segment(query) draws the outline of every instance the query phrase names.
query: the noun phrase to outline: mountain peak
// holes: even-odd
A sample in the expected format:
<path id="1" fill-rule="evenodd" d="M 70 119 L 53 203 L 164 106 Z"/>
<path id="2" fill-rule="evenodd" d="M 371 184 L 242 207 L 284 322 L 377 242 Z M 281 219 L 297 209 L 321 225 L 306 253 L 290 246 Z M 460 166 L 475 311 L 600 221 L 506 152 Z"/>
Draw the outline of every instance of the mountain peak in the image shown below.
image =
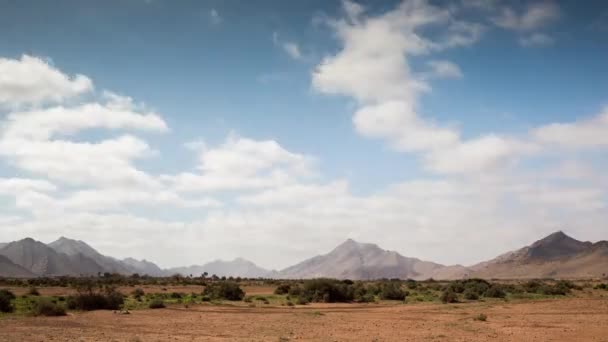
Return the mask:
<path id="1" fill-rule="evenodd" d="M 544 238 L 533 243 L 527 252 L 528 256 L 535 259 L 550 260 L 569 256 L 577 254 L 589 248 L 591 244 L 587 242 L 582 242 L 567 235 L 561 230 L 551 234 Z"/>

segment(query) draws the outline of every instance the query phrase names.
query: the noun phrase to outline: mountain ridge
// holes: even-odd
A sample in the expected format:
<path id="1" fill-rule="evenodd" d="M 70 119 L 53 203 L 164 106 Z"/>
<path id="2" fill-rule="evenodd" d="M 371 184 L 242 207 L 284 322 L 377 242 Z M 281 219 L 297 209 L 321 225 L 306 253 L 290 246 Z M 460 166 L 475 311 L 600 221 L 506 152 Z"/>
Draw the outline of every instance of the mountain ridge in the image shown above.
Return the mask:
<path id="1" fill-rule="evenodd" d="M 94 275 L 107 272 L 113 273 L 164 276 L 176 274 L 198 276 L 206 272 L 208 276 L 244 277 L 251 278 L 295 278 L 300 279 L 321 277 L 358 279 L 396 278 L 421 280 L 430 278 L 450 280 L 470 277 L 489 278 L 577 278 L 602 277 L 608 274 L 608 241 L 603 240 L 594 242 L 576 240 L 559 230 L 529 245 L 500 255 L 492 259 L 469 266 L 455 265 L 445 265 L 402 255 L 395 251 L 385 250 L 375 244 L 347 239 L 326 254 L 314 256 L 279 271 L 265 269 L 248 260 L 239 257 L 232 260 L 217 259 L 203 264 L 163 269 L 150 261 L 131 258 L 118 259 L 103 255 L 85 242 L 62 237 L 48 244 L 28 238 L 13 242 L 0 244 L 0 276 L 21 277 L 66 275 Z"/>

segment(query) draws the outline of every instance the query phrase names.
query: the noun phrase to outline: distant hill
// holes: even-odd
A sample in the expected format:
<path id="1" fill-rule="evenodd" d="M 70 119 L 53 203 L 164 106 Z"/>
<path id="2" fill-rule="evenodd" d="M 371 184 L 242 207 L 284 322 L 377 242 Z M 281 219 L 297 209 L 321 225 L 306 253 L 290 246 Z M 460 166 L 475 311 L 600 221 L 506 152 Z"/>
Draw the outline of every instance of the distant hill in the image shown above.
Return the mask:
<path id="1" fill-rule="evenodd" d="M 279 276 L 283 278 L 309 278 L 326 277 L 342 279 L 376 279 L 380 278 L 425 279 L 432 277 L 447 267 L 439 264 L 418 259 L 405 257 L 396 252 L 383 250 L 375 244 L 361 243 L 349 239 L 327 254 L 314 257 L 280 271 Z M 456 266 L 451 268 L 450 277 L 462 277 L 464 273 L 464 266 L 460 274 Z"/>
<path id="2" fill-rule="evenodd" d="M 469 267 L 458 265 L 447 266 L 402 255 L 394 251 L 387 251 L 374 244 L 357 242 L 349 239 L 328 253 L 311 258 L 278 272 L 265 269 L 241 257 L 230 261 L 217 260 L 201 265 L 163 269 L 149 261 L 130 258 L 120 260 L 101 254 L 85 242 L 62 237 L 48 245 L 30 238 L 0 245 L 0 277 L 25 277 L 71 275 L 94 275 L 107 272 L 113 273 L 164 276 L 175 274 L 199 276 L 205 272 L 211 275 L 256 278 L 284 278 L 301 279 L 323 277 L 343 279 L 368 279 L 391 278 L 424 280 L 430 278 L 445 280 L 468 278 L 468 277 L 514 279 L 537 278 L 598 278 L 608 276 L 608 241 L 584 242 L 574 239 L 560 231 L 548 236 L 530 245 Z"/>
<path id="3" fill-rule="evenodd" d="M 28 278 L 33 277 L 36 275 L 24 268 L 18 265 L 13 263 L 10 259 L 0 254 L 0 275 L 5 277 L 24 278 Z"/>
<path id="4" fill-rule="evenodd" d="M 105 256 L 101 254 L 83 241 L 70 239 L 65 237 L 60 237 L 59 239 L 47 245 L 56 251 L 56 252 L 65 254 L 69 256 L 75 256 L 79 254 L 86 256 L 96 262 L 103 270 L 103 272 L 126 274 L 138 273 L 136 272 L 138 271 L 114 258 Z"/>
<path id="5" fill-rule="evenodd" d="M 34 240 L 30 238 L 9 243 L 0 250 L 0 254 L 6 257 L 16 264 L 26 269 L 33 274 L 40 276 L 75 275 L 83 275 L 96 274 L 99 272 L 103 272 L 103 268 L 90 258 L 80 253 L 72 255 L 57 252 L 52 248 L 43 243 Z"/>
<path id="6" fill-rule="evenodd" d="M 249 278 L 270 277 L 274 274 L 273 272 L 258 266 L 252 262 L 239 257 L 231 261 L 218 260 L 202 265 L 194 265 L 187 267 L 183 267 L 168 269 L 167 272 L 174 274 L 180 274 L 186 276 L 190 275 L 199 276 L 205 272 L 207 272 L 209 277 L 214 274 L 218 276 L 249 277 Z"/>
<path id="7" fill-rule="evenodd" d="M 494 259 L 470 267 L 472 271 L 470 276 L 486 278 L 576 278 L 601 277 L 608 275 L 608 241 L 602 241 L 594 243 L 576 240 L 562 232 L 558 231 L 530 245 L 514 251 L 506 253 Z"/>
<path id="8" fill-rule="evenodd" d="M 122 263 L 129 267 L 134 272 L 132 273 L 137 273 L 141 275 L 160 276 L 164 276 L 169 275 L 169 273 L 150 261 L 145 260 L 137 260 L 133 258 L 126 258 L 122 260 Z"/>

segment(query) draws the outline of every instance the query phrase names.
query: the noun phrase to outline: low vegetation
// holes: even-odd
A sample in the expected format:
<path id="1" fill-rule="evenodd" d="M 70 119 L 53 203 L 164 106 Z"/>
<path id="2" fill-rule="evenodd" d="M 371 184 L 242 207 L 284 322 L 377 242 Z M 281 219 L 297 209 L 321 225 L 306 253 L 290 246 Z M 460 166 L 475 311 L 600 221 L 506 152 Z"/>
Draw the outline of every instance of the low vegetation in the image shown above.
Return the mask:
<path id="1" fill-rule="evenodd" d="M 221 299 L 233 301 L 239 301 L 243 299 L 245 295 L 245 293 L 240 287 L 238 283 L 234 282 L 226 281 L 211 283 L 206 286 L 202 294 L 203 295 L 216 300 Z"/>
<path id="2" fill-rule="evenodd" d="M 40 299 L 36 301 L 33 307 L 32 312 L 35 316 L 66 316 L 66 311 L 64 307 L 53 300 L 45 299 Z"/>
<path id="3" fill-rule="evenodd" d="M 14 307 L 12 303 L 12 301 L 17 297 L 11 291 L 4 289 L 0 289 L 0 312 L 7 313 L 13 312 L 14 311 Z"/>
<path id="4" fill-rule="evenodd" d="M 77 294 L 66 298 L 67 306 L 69 309 L 76 310 L 90 311 L 95 310 L 119 310 L 124 302 L 124 295 L 119 292 L 112 286 L 107 286 L 99 288 L 94 287 L 94 284 L 90 282 L 83 282 L 76 287 Z"/>
<path id="5" fill-rule="evenodd" d="M 468 279 L 453 281 L 439 281 L 431 279 L 423 281 L 388 279 L 368 281 L 359 281 L 328 279 L 288 280 L 257 279 L 253 280 L 226 280 L 206 278 L 203 293 L 191 291 L 185 292 L 175 291 L 175 286 L 182 286 L 183 278 L 144 278 L 146 282 L 163 282 L 153 290 L 144 292 L 139 278 L 132 286 L 121 286 L 121 293 L 114 284 L 134 280 L 130 277 L 105 275 L 100 277 L 74 278 L 0 279 L 0 284 L 11 283 L 13 288 L 20 287 L 24 288 L 19 296 L 8 290 L 0 290 L 0 315 L 24 315 L 57 316 L 65 314 L 66 310 L 88 311 L 93 310 L 124 310 L 153 309 L 176 305 L 187 307 L 198 304 L 219 304 L 223 301 L 243 301 L 245 306 L 294 306 L 318 302 L 325 303 L 382 303 L 386 302 L 412 304 L 423 302 L 464 303 L 474 301 L 551 298 L 570 295 L 574 291 L 585 289 L 608 290 L 608 285 L 604 283 L 560 281 L 545 279 L 518 281 L 490 281 L 482 279 Z M 67 296 L 44 296 L 46 286 L 55 286 L 56 281 L 64 282 L 77 293 Z M 246 296 L 243 286 L 273 287 L 272 293 Z"/>
<path id="6" fill-rule="evenodd" d="M 163 300 L 159 298 L 155 298 L 149 303 L 148 307 L 151 309 L 156 309 L 165 308 L 166 306 Z"/>

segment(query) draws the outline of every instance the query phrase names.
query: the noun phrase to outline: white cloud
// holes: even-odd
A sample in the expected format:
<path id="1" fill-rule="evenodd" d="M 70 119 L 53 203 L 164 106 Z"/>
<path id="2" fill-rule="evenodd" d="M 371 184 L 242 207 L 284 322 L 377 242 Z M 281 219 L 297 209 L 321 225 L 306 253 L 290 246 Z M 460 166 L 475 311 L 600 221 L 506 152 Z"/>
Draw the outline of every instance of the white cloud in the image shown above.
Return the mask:
<path id="1" fill-rule="evenodd" d="M 163 132 L 168 130 L 166 124 L 157 113 L 136 113 L 133 109 L 114 102 L 110 102 L 106 104 L 89 103 L 72 107 L 59 106 L 20 112 L 13 112 L 9 114 L 2 129 L 3 139 L 46 140 L 56 136 L 72 135 L 86 129 L 98 128 L 115 129 L 149 130 Z"/>
<path id="2" fill-rule="evenodd" d="M 463 77 L 462 71 L 460 70 L 459 66 L 450 61 L 442 60 L 433 60 L 426 62 L 431 69 L 430 74 L 431 77 L 444 78 L 454 78 L 458 79 Z"/>
<path id="3" fill-rule="evenodd" d="M 298 44 L 294 42 L 290 41 L 284 41 L 279 37 L 279 33 L 275 31 L 272 36 L 273 42 L 275 46 L 279 46 L 289 57 L 295 60 L 301 60 L 305 57 L 302 53 Z"/>
<path id="4" fill-rule="evenodd" d="M 26 104 L 36 104 L 46 102 L 61 102 L 69 98 L 91 91 L 93 88 L 93 83 L 88 77 L 78 74 L 72 77 L 68 76 L 52 66 L 47 62 L 39 58 L 27 55 L 23 55 L 20 59 L 14 59 L 0 58 L 0 105 L 19 106 Z"/>
<path id="5" fill-rule="evenodd" d="M 210 20 L 213 25 L 219 25 L 221 22 L 222 24 L 223 19 L 220 15 L 218 11 L 215 9 L 211 9 L 209 12 L 209 16 Z"/>
<path id="6" fill-rule="evenodd" d="M 290 42 L 284 42 L 282 46 L 286 53 L 292 58 L 298 60 L 302 58 L 302 55 L 300 51 L 299 47 L 296 43 Z"/>
<path id="7" fill-rule="evenodd" d="M 507 7 L 503 8 L 499 16 L 493 18 L 493 22 L 498 26 L 507 29 L 518 31 L 529 31 L 537 29 L 547 25 L 557 20 L 560 16 L 560 9 L 558 5 L 552 2 L 546 1 L 545 2 L 529 3 L 527 7 L 518 13 L 511 8 Z"/>
<path id="8" fill-rule="evenodd" d="M 525 47 L 539 47 L 552 45 L 554 43 L 554 39 L 550 36 L 546 34 L 540 33 L 534 33 L 530 35 L 522 37 L 518 40 L 520 44 Z"/>
<path id="9" fill-rule="evenodd" d="M 534 130 L 532 134 L 537 140 L 546 145 L 552 146 L 578 148 L 603 147 L 608 146 L 608 106 L 599 114 L 593 117 L 570 123 L 554 123 L 542 126 Z"/>
<path id="10" fill-rule="evenodd" d="M 298 179 L 311 177 L 315 175 L 314 164 L 314 158 L 304 155 L 290 152 L 272 140 L 256 140 L 240 137 L 234 134 L 230 134 L 222 145 L 216 147 L 202 146 L 200 151 L 198 168 L 200 173 L 187 172 L 176 175 L 164 175 L 163 180 L 173 185 L 181 192 L 202 191 L 239 190 L 271 187 L 291 183 Z"/>
<path id="11" fill-rule="evenodd" d="M 7 194 L 12 195 L 16 194 L 30 191 L 43 192 L 52 192 L 57 190 L 57 187 L 53 184 L 45 180 L 35 179 L 13 178 L 0 178 L 0 194 Z"/>
<path id="12" fill-rule="evenodd" d="M 396 149 L 406 151 L 423 151 L 447 147 L 457 144 L 459 140 L 459 136 L 457 132 L 448 128 L 442 128 L 429 121 L 425 121 L 416 115 L 414 106 L 408 102 L 395 100 L 391 101 L 386 101 L 376 105 L 368 105 L 356 111 L 353 118 L 354 124 L 358 132 L 365 136 L 369 137 L 388 138 Z"/>
<path id="13" fill-rule="evenodd" d="M 454 173 L 475 174 L 479 172 L 483 172 L 501 169 L 525 155 L 536 151 L 538 147 L 530 143 L 527 143 L 490 134 L 474 139 L 443 149 L 438 149 L 425 156 L 426 167 L 430 170 L 440 173 Z"/>

